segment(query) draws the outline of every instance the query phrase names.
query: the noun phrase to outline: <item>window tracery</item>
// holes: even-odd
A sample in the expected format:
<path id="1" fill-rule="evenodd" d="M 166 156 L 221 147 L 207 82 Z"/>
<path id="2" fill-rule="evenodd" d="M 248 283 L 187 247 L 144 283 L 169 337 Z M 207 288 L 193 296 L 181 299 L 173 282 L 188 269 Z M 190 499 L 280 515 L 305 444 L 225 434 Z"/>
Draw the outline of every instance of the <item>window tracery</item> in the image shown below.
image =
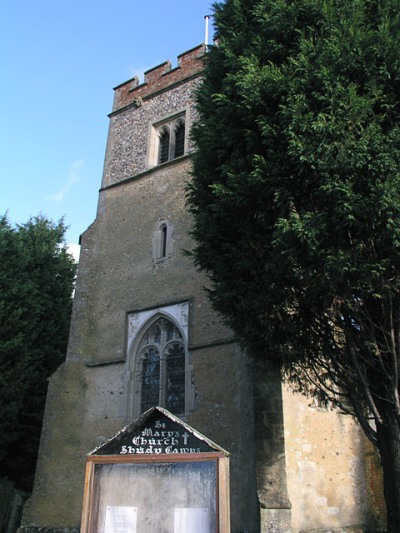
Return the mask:
<path id="1" fill-rule="evenodd" d="M 119 402 L 119 414 L 128 422 L 137 418 L 146 410 L 155 404 L 164 407 L 178 416 L 184 417 L 194 409 L 195 393 L 191 357 L 188 348 L 189 326 L 189 301 L 184 301 L 153 309 L 146 309 L 130 312 L 127 316 L 127 356 L 125 368 L 122 375 L 122 387 Z"/>
<path id="2" fill-rule="evenodd" d="M 137 376 L 140 376 L 140 409 L 141 413 L 154 406 L 162 406 L 175 414 L 183 414 L 185 410 L 185 347 L 183 337 L 176 325 L 166 318 L 162 317 L 150 326 L 145 332 L 139 345 L 135 371 Z"/>

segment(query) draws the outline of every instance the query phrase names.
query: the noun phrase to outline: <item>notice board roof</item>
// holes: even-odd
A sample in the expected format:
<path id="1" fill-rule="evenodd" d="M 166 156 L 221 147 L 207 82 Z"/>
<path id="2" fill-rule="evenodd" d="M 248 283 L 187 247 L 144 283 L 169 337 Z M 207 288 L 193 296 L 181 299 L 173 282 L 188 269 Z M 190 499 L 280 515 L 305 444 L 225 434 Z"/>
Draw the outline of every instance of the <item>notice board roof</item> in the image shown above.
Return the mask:
<path id="1" fill-rule="evenodd" d="M 144 413 L 136 420 L 122 429 L 114 436 L 89 453 L 88 456 L 105 455 L 115 455 L 176 454 L 204 453 L 217 452 L 229 456 L 228 452 L 168 411 L 160 407 L 153 407 Z"/>

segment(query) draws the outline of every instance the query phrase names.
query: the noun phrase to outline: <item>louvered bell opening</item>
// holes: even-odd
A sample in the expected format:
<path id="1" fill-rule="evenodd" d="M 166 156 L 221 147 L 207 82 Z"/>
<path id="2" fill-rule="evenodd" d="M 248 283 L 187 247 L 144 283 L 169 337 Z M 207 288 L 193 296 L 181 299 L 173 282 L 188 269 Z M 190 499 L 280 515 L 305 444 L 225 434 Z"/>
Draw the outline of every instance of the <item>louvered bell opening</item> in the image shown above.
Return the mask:
<path id="1" fill-rule="evenodd" d="M 174 156 L 175 158 L 183 155 L 184 153 L 185 128 L 184 122 L 180 122 L 180 123 L 176 130 L 175 135 L 175 152 Z"/>
<path id="2" fill-rule="evenodd" d="M 170 135 L 168 130 L 164 130 L 161 134 L 160 136 L 159 147 L 159 162 L 160 164 L 165 162 L 168 161 L 169 157 L 169 153 Z"/>

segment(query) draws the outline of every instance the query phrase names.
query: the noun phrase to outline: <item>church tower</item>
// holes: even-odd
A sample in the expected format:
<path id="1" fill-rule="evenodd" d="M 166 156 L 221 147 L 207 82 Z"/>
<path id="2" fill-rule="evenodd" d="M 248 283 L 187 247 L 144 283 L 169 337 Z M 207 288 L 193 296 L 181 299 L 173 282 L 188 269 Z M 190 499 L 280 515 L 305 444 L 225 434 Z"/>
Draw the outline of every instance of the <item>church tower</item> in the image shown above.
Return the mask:
<path id="1" fill-rule="evenodd" d="M 186 251 L 191 249 L 190 218 L 185 205 L 185 185 L 190 178 L 191 126 L 196 119 L 194 93 L 200 82 L 206 49 L 201 45 L 180 55 L 176 68 L 168 61 L 146 72 L 143 84 L 136 77 L 116 87 L 109 129 L 104 168 L 95 221 L 81 237 L 81 251 L 68 350 L 66 361 L 50 379 L 34 492 L 25 507 L 21 533 L 50 532 L 76 533 L 80 527 L 86 455 L 152 406 L 161 406 L 230 452 L 231 533 L 283 532 L 341 527 L 345 525 L 364 523 L 368 510 L 358 502 L 366 497 L 363 464 L 358 458 L 363 445 L 362 437 L 349 420 L 337 415 L 310 411 L 305 400 L 296 397 L 281 385 L 280 378 L 266 368 L 253 369 L 249 359 L 235 342 L 232 333 L 210 307 L 205 289 L 208 280 L 195 269 Z M 321 422 L 330 429 L 324 438 Z"/>
<path id="2" fill-rule="evenodd" d="M 185 207 L 185 185 L 190 176 L 190 126 L 196 118 L 193 94 L 200 81 L 205 48 L 199 46 L 180 55 L 175 69 L 168 61 L 146 72 L 144 83 L 139 84 L 137 77 L 116 87 L 110 122 L 104 169 L 95 221 L 81 237 L 81 253 L 67 358 L 65 363 L 50 380 L 47 405 L 34 493 L 25 510 L 23 522 L 56 528 L 76 529 L 80 525 L 85 455 L 153 405 L 164 407 L 230 451 L 235 450 L 231 458 L 233 477 L 242 490 L 231 500 L 235 525 L 233 531 L 255 531 L 257 515 L 254 476 L 252 397 L 250 370 L 248 362 L 233 340 L 232 334 L 211 310 L 203 287 L 207 282 L 195 269 L 185 251 L 190 249 L 190 219 Z"/>

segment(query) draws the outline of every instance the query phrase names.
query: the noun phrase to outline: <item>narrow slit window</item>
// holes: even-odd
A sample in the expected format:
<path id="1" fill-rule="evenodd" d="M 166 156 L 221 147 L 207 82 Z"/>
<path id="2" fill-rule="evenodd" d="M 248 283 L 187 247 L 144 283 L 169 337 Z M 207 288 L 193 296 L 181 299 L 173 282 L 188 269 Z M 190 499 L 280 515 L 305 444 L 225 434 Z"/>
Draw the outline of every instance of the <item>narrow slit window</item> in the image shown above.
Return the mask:
<path id="1" fill-rule="evenodd" d="M 155 229 L 152 236 L 152 254 L 154 263 L 156 263 L 164 261 L 172 256 L 174 252 L 174 228 L 172 224 L 164 218 L 159 221 Z"/>
<path id="2" fill-rule="evenodd" d="M 165 258 L 167 254 L 167 233 L 168 229 L 166 225 L 163 225 L 161 229 L 161 258 Z"/>

